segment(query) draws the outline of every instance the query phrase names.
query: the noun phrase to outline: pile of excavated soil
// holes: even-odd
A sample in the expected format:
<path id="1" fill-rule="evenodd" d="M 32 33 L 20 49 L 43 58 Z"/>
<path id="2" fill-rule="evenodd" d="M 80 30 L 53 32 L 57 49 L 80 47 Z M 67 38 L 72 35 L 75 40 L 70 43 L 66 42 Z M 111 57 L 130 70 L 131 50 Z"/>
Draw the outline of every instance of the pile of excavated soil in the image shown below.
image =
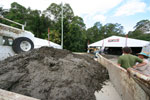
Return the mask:
<path id="1" fill-rule="evenodd" d="M 98 63 L 91 58 L 85 55 L 81 55 L 73 54 L 72 52 L 65 50 L 53 49 L 55 48 L 42 47 L 44 48 L 37 49 L 11 57 L 5 60 L 0 62 L 0 88 L 18 93 L 36 98 L 43 100 L 94 100 L 96 99 L 94 93 L 96 91 L 100 90 L 102 87 L 103 83 L 107 78 L 107 70 Z"/>

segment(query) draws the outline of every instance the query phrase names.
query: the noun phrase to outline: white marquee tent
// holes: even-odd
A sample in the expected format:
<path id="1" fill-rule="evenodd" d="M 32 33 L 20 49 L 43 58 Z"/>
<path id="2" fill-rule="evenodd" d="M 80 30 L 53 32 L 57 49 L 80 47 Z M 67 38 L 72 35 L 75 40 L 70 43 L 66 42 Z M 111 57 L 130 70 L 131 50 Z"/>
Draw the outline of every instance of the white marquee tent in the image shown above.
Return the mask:
<path id="1" fill-rule="evenodd" d="M 117 36 L 113 36 L 106 38 L 97 42 L 93 43 L 87 46 L 90 47 L 126 47 L 124 46 L 133 47 L 143 47 L 147 45 L 148 43 L 149 45 L 149 41 L 140 40 L 136 39 L 129 38 Z"/>

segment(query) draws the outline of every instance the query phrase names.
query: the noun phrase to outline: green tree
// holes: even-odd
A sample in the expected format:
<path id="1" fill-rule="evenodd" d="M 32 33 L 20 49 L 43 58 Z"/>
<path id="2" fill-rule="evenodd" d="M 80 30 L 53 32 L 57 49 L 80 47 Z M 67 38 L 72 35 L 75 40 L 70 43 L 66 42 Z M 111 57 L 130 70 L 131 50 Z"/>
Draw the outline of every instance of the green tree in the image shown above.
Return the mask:
<path id="1" fill-rule="evenodd" d="M 60 36 L 59 31 L 55 30 L 51 30 L 49 36 L 50 34 L 50 41 L 54 42 L 55 43 L 60 43 L 61 41 L 60 40 Z"/>
<path id="2" fill-rule="evenodd" d="M 131 38 L 140 39 L 143 34 L 144 33 L 140 30 L 133 30 L 135 31 L 130 31 L 128 34 L 129 37 Z"/>
<path id="3" fill-rule="evenodd" d="M 81 17 L 75 16 L 72 21 L 69 25 L 69 29 L 67 30 L 69 30 L 66 34 L 66 38 L 64 42 L 65 46 L 64 48 L 68 49 L 69 50 L 78 52 L 85 51 L 86 47 L 86 43 L 85 28 L 85 24 L 83 23 L 83 19 Z"/>
<path id="4" fill-rule="evenodd" d="M 3 16 L 3 12 L 4 13 L 3 7 L 0 7 L 0 17 L 4 17 Z M 2 22 L 1 18 L 0 18 L 0 22 Z"/>
<path id="5" fill-rule="evenodd" d="M 42 13 L 38 10 L 32 10 L 34 11 L 30 11 L 30 15 L 29 13 L 26 19 L 28 20 L 26 20 L 27 24 L 27 25 L 26 29 L 32 31 L 35 35 L 37 37 L 42 38 L 42 33 L 40 28 L 41 24 L 41 16 L 39 15 Z"/>
<path id="6" fill-rule="evenodd" d="M 123 26 L 120 25 L 122 24 L 114 23 L 116 24 L 111 23 L 107 23 L 109 24 L 104 25 L 105 33 L 105 37 L 108 37 L 114 35 L 118 35 L 123 34 Z"/>
<path id="7" fill-rule="evenodd" d="M 55 3 L 52 3 L 44 12 L 44 14 L 50 18 L 52 20 L 57 23 L 60 19 L 61 18 L 62 10 L 62 6 L 61 8 L 62 4 L 59 4 L 59 5 Z M 69 19 L 67 20 L 72 20 L 73 16 L 74 18 L 74 13 L 72 9 L 69 4 L 64 4 L 63 7 L 63 17 Z"/>
<path id="8" fill-rule="evenodd" d="M 144 33 L 150 33 L 150 21 L 146 19 L 147 20 L 142 20 L 136 23 L 135 28 L 134 26 L 135 30 L 140 30 Z"/>
<path id="9" fill-rule="evenodd" d="M 145 25 L 145 24 L 150 23 L 150 21 L 146 19 L 147 20 L 142 20 L 136 23 L 137 24 L 133 27 L 136 29 L 139 29 Z"/>
<path id="10" fill-rule="evenodd" d="M 0 7 L 0 16 L 2 16 L 4 12 L 3 7 Z"/>
<path id="11" fill-rule="evenodd" d="M 51 41 L 53 41 L 59 44 L 60 44 L 61 36 L 61 19 L 62 15 L 61 17 L 62 11 L 62 4 L 58 4 L 52 3 L 44 12 L 45 16 L 46 16 L 51 20 L 53 24 L 50 28 L 51 32 L 51 37 L 50 35 L 51 39 Z M 66 47 L 65 44 L 69 43 L 68 42 L 66 43 L 65 40 L 68 39 L 67 32 L 68 34 L 69 29 L 69 27 L 68 29 L 70 23 L 72 22 L 74 15 L 73 11 L 69 4 L 64 4 L 63 7 L 63 26 L 64 26 L 63 28 L 64 32 L 63 30 L 64 34 L 64 47 L 65 48 L 67 49 L 67 45 Z M 54 36 L 58 36 L 54 38 L 58 38 L 57 39 L 53 39 L 52 37 L 54 37 Z M 55 41 L 56 40 L 58 41 Z"/>
<path id="12" fill-rule="evenodd" d="M 9 9 L 9 13 L 5 14 L 4 17 L 5 17 L 16 22 L 23 24 L 25 24 L 25 16 L 27 15 L 27 11 L 26 8 L 19 4 L 15 2 L 11 4 L 11 8 Z M 12 23 L 8 23 L 8 22 L 6 23 L 12 26 L 22 28 L 17 25 Z"/>
<path id="13" fill-rule="evenodd" d="M 95 42 L 104 38 L 103 26 L 102 25 L 100 22 L 96 22 L 93 27 L 92 27 L 88 29 L 87 30 L 86 34 L 87 38 L 87 42 L 88 41 L 91 43 Z"/>
<path id="14" fill-rule="evenodd" d="M 92 27 L 88 29 L 87 30 L 87 35 L 86 33 L 87 37 L 87 38 L 90 42 L 91 43 L 95 42 L 102 39 L 106 38 L 113 35 L 122 35 L 123 33 L 123 26 L 120 25 L 122 24 L 114 23 L 116 24 L 110 23 L 109 23 L 103 26 L 100 22 L 96 22 L 93 27 Z"/>

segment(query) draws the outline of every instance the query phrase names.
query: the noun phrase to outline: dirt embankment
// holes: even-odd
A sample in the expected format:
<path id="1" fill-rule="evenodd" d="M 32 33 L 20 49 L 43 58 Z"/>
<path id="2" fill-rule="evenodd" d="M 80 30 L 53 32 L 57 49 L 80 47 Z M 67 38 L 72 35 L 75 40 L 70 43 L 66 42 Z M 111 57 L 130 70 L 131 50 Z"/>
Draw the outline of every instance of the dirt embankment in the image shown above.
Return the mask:
<path id="1" fill-rule="evenodd" d="M 39 49 L 34 50 L 11 57 L 5 60 L 0 62 L 0 88 L 18 93 L 29 96 L 37 98 L 43 100 L 95 100 L 95 97 L 94 92 L 100 90 L 102 87 L 103 83 L 107 78 L 107 70 L 104 68 L 98 63 L 91 58 L 87 56 L 83 55 L 78 55 L 66 50 L 60 50 L 52 48 L 44 47 Z"/>

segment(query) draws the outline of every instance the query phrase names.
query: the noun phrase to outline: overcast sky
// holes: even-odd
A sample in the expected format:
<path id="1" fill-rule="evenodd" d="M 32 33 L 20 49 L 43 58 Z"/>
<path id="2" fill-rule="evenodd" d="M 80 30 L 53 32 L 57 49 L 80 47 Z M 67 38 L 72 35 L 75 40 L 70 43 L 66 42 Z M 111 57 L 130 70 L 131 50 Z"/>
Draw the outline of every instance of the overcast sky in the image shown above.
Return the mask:
<path id="1" fill-rule="evenodd" d="M 88 28 L 94 25 L 94 23 L 98 21 L 102 23 L 103 25 L 107 23 L 118 23 L 124 26 L 124 30 L 127 34 L 127 32 L 133 30 L 133 28 L 136 24 L 137 22 L 141 20 L 146 19 L 150 20 L 150 0 L 0 0 L 0 6 L 3 6 L 3 8 L 10 8 L 10 4 L 13 2 L 16 2 L 26 7 L 26 8 L 30 7 L 32 9 L 37 9 L 42 11 L 46 9 L 51 3 L 55 3 L 60 4 L 61 2 L 65 3 L 69 3 L 73 10 L 75 14 L 83 18 L 84 22 L 85 23 L 87 28 Z"/>

